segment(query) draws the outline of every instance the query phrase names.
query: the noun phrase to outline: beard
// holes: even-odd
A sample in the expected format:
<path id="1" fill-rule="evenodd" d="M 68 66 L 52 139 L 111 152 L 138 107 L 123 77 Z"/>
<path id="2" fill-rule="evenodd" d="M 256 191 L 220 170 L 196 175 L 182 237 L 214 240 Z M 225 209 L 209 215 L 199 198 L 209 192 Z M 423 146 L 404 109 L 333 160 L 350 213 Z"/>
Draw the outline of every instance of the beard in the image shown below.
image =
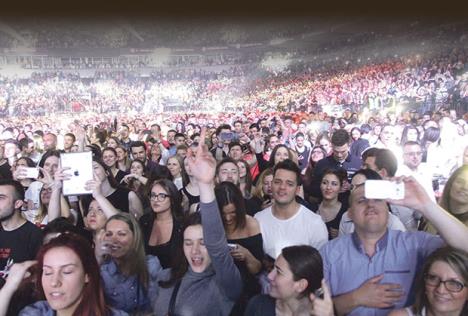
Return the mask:
<path id="1" fill-rule="evenodd" d="M 10 213 L 2 215 L 1 217 L 0 215 L 0 222 L 8 221 L 8 220 L 12 218 L 15 212 L 14 208 Z"/>

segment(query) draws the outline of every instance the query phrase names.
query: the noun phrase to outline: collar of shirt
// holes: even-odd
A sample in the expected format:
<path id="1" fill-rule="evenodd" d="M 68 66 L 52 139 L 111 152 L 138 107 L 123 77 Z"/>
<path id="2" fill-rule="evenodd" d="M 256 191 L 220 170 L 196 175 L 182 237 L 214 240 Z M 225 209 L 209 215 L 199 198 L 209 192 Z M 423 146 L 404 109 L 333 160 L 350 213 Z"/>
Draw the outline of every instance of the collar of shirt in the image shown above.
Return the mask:
<path id="1" fill-rule="evenodd" d="M 388 229 L 386 229 L 386 231 L 384 235 L 377 241 L 376 246 L 376 252 L 378 252 L 386 248 L 388 241 Z M 364 249 L 363 248 L 362 243 L 356 231 L 352 233 L 352 239 L 353 243 L 357 250 L 363 253 L 365 253 Z"/>

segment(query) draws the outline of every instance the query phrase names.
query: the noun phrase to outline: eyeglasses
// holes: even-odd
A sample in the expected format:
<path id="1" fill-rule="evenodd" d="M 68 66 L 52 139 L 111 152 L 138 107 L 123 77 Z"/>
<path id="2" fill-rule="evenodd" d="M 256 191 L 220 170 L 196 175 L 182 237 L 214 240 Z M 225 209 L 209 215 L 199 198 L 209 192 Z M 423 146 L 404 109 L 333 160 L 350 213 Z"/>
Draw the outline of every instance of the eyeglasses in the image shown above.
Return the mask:
<path id="1" fill-rule="evenodd" d="M 152 193 L 150 195 L 150 200 L 154 201 L 155 200 L 156 200 L 160 202 L 164 201 L 167 197 L 170 197 L 170 195 L 163 193 L 156 194 Z"/>
<path id="2" fill-rule="evenodd" d="M 442 283 L 443 283 L 446 289 L 450 292 L 461 292 L 465 286 L 466 285 L 461 282 L 456 280 L 451 279 L 443 281 L 438 276 L 430 274 L 425 274 L 424 278 L 426 285 L 432 286 L 437 288 Z"/>

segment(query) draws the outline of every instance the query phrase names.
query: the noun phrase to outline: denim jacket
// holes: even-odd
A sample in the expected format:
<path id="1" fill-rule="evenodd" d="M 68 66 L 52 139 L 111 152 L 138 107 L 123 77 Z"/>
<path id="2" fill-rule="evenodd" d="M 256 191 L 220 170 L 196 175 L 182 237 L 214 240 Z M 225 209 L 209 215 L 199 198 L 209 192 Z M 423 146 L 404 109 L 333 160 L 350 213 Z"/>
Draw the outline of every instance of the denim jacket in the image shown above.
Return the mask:
<path id="1" fill-rule="evenodd" d="M 144 289 L 138 279 L 137 275 L 127 276 L 123 275 L 119 270 L 115 261 L 110 260 L 101 265 L 101 274 L 106 302 L 114 308 L 122 310 L 129 313 L 138 312 L 136 311 L 146 312 L 151 311 L 151 307 L 150 298 L 156 297 L 158 292 L 158 277 L 162 268 L 157 257 L 148 255 L 146 258 L 149 275 L 148 289 Z"/>

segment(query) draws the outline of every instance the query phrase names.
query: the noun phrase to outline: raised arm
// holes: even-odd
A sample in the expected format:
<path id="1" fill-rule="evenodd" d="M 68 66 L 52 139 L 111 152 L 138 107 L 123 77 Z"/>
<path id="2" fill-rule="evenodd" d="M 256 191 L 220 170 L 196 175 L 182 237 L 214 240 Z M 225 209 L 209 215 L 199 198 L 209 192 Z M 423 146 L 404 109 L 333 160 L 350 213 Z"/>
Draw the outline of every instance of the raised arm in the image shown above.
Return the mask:
<path id="1" fill-rule="evenodd" d="M 0 316 L 6 316 L 11 298 L 18 288 L 22 281 L 28 274 L 28 269 L 36 263 L 36 261 L 23 261 L 25 262 L 13 264 L 9 270 L 9 274 L 4 285 L 0 291 Z"/>
<path id="2" fill-rule="evenodd" d="M 63 196 L 62 191 L 63 181 L 70 179 L 71 176 L 67 173 L 68 168 L 58 168 L 54 175 L 52 182 L 43 185 L 49 185 L 52 189 L 51 195 L 48 208 L 48 214 L 49 222 L 61 216 L 68 218 L 71 216 L 70 209 L 67 202 Z"/>
<path id="3" fill-rule="evenodd" d="M 396 179 L 405 183 L 405 196 L 403 200 L 389 200 L 388 203 L 406 206 L 416 210 L 424 216 L 436 229 L 445 242 L 450 246 L 461 250 L 468 251 L 468 243 L 465 242 L 468 240 L 468 228 L 464 224 L 434 202 L 430 198 L 422 186 L 412 177 L 402 177 Z"/>
<path id="4" fill-rule="evenodd" d="M 95 200 L 96 200 L 103 211 L 107 219 L 119 212 L 102 193 L 101 188 L 101 183 L 95 173 L 94 175 L 94 179 L 86 182 L 86 189 L 88 190 L 92 190 L 92 195 Z"/>
<path id="5" fill-rule="evenodd" d="M 195 158 L 189 152 L 188 159 L 189 165 L 198 184 L 200 192 L 200 205 L 203 230 L 204 242 L 210 256 L 216 275 L 219 284 L 230 299 L 235 300 L 239 297 L 242 287 L 242 282 L 240 274 L 229 251 L 223 225 L 214 192 L 214 180 L 216 165 L 216 160 L 208 150 L 206 145 L 200 142 Z M 206 129 L 204 128 L 201 134 L 201 139 L 205 138 Z"/>

